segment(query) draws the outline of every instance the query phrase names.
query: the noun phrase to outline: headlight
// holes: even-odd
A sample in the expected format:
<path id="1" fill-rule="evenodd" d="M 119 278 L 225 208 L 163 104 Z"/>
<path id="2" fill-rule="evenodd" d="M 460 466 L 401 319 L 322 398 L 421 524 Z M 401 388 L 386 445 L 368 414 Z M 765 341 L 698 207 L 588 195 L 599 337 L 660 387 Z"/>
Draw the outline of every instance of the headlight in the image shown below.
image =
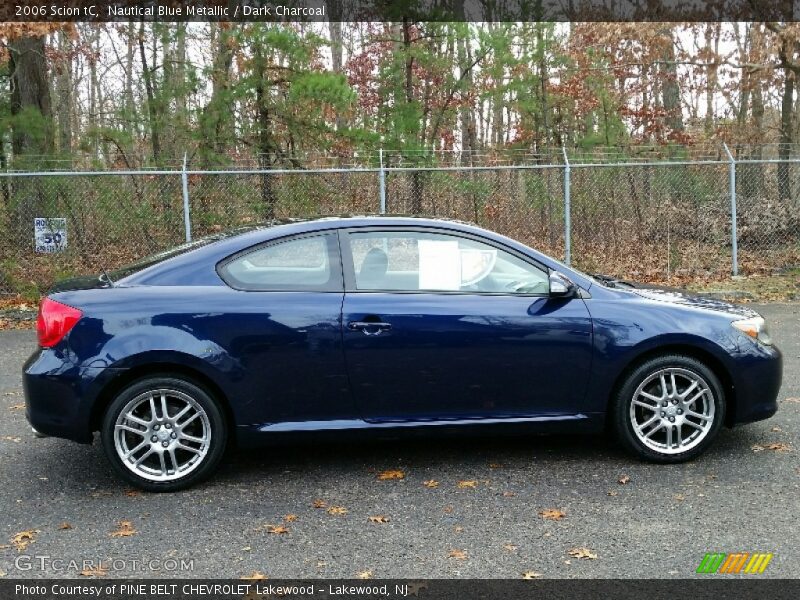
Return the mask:
<path id="1" fill-rule="evenodd" d="M 763 317 L 760 316 L 742 320 L 735 321 L 731 324 L 746 335 L 766 345 L 771 345 L 772 341 L 768 331 L 766 323 Z"/>

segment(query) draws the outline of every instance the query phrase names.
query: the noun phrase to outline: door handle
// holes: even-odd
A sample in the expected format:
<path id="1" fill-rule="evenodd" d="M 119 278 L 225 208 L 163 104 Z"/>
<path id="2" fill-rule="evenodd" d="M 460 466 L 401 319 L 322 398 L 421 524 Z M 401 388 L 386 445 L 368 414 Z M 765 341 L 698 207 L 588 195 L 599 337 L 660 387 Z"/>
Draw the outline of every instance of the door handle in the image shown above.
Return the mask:
<path id="1" fill-rule="evenodd" d="M 378 335 L 384 331 L 389 331 L 392 327 L 391 323 L 379 322 L 353 321 L 348 323 L 348 329 L 355 331 L 361 330 L 365 335 L 372 336 Z"/>

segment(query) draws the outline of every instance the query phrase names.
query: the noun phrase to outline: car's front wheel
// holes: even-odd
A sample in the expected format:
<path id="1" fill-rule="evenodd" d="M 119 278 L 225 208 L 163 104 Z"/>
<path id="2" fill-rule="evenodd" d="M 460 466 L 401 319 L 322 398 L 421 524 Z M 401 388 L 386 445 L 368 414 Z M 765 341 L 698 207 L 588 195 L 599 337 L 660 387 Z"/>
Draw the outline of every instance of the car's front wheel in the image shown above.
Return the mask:
<path id="1" fill-rule="evenodd" d="M 144 378 L 130 385 L 115 397 L 106 411 L 101 428 L 101 437 L 105 453 L 116 472 L 132 484 L 148 491 L 174 491 L 186 488 L 204 479 L 214 471 L 223 455 L 227 439 L 227 431 L 222 411 L 209 393 L 198 385 L 183 379 L 166 376 Z"/>
<path id="2" fill-rule="evenodd" d="M 689 460 L 701 454 L 709 447 L 724 421 L 725 403 L 723 389 L 717 376 L 702 362 L 692 357 L 680 355 L 666 355 L 650 359 L 634 368 L 619 388 L 612 406 L 614 427 L 619 439 L 626 448 L 643 458 L 654 462 L 671 463 Z"/>

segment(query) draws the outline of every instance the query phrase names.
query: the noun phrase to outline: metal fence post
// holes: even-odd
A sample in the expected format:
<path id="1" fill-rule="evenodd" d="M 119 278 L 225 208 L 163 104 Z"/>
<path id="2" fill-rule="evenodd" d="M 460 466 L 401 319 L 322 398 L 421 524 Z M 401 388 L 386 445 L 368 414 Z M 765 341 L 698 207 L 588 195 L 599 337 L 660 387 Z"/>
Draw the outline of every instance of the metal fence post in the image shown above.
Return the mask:
<path id="1" fill-rule="evenodd" d="M 737 217 L 736 179 L 736 162 L 726 143 L 722 142 L 729 159 L 729 177 L 730 195 L 731 217 L 731 231 L 732 253 L 732 276 L 738 276 L 738 262 Z"/>
<path id="2" fill-rule="evenodd" d="M 564 221 L 565 253 L 565 262 L 568 266 L 571 265 L 571 175 L 571 170 L 570 165 L 565 147 L 561 146 L 564 160 Z"/>
<path id="3" fill-rule="evenodd" d="M 187 155 L 185 152 L 183 162 L 181 175 L 182 183 L 183 210 L 185 233 L 185 238 L 186 242 L 191 242 L 192 238 L 190 212 L 188 180 L 187 165 Z"/>
<path id="4" fill-rule="evenodd" d="M 379 170 L 379 190 L 380 204 L 379 206 L 380 214 L 386 214 L 386 200 L 385 177 L 385 173 L 383 159 L 383 151 L 382 147 L 379 151 L 379 159 L 380 163 Z"/>

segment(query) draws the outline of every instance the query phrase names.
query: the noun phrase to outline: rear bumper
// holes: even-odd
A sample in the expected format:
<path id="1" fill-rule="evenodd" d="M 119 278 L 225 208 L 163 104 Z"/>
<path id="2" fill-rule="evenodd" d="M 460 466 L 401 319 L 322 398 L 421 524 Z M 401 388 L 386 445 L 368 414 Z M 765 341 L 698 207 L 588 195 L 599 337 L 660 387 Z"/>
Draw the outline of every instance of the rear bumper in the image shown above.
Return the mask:
<path id="1" fill-rule="evenodd" d="M 742 345 L 747 344 L 747 348 L 740 352 L 731 371 L 734 393 L 733 413 L 730 417 L 729 424 L 742 424 L 766 419 L 774 415 L 778 408 L 778 395 L 782 384 L 783 362 L 781 352 L 773 346 L 764 346 L 744 339 Z"/>
<path id="2" fill-rule="evenodd" d="M 64 438 L 83 443 L 91 443 L 93 437 L 91 424 L 92 410 L 102 388 L 114 375 L 115 369 L 101 368 L 81 368 L 67 361 L 61 352 L 49 349 L 40 349 L 30 357 L 23 367 L 23 386 L 26 402 L 26 418 L 34 430 L 42 435 Z"/>

